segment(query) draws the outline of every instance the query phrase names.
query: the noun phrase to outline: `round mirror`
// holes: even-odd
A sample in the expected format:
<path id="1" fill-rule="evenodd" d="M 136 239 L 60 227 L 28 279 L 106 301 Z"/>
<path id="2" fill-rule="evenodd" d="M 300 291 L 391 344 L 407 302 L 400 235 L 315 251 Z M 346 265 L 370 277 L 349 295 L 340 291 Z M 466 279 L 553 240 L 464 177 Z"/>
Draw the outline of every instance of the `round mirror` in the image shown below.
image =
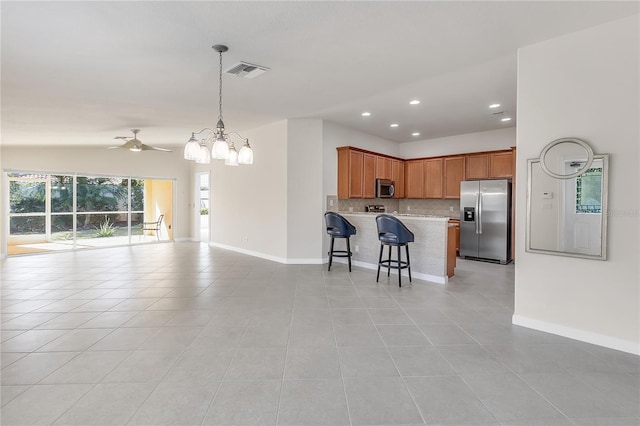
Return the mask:
<path id="1" fill-rule="evenodd" d="M 540 165 L 545 173 L 555 178 L 562 179 L 567 179 L 579 176 L 589 169 L 593 161 L 593 150 L 586 142 L 575 138 L 562 138 L 553 141 L 546 146 L 542 151 L 540 155 Z"/>

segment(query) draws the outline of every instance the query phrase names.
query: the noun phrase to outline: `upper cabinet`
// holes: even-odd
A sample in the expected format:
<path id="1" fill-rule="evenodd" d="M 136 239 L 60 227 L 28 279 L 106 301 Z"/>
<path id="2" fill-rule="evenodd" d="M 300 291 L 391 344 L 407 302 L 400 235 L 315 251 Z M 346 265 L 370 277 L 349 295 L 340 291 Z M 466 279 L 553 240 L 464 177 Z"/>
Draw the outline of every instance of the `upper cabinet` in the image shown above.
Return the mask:
<path id="1" fill-rule="evenodd" d="M 376 156 L 368 153 L 363 153 L 363 198 L 373 199 L 375 196 L 375 180 L 376 160 Z"/>
<path id="2" fill-rule="evenodd" d="M 443 161 L 444 173 L 444 194 L 443 198 L 448 199 L 460 199 L 460 182 L 465 180 L 465 156 L 456 156 L 454 157 L 445 157 Z"/>
<path id="3" fill-rule="evenodd" d="M 507 152 L 502 152 L 490 153 L 489 160 L 489 173 L 492 178 L 505 178 L 514 176 L 513 169 L 513 160 L 514 156 L 512 150 Z"/>
<path id="4" fill-rule="evenodd" d="M 392 179 L 396 181 L 396 198 L 404 198 L 404 160 L 387 157 L 355 148 L 347 147 L 338 147 L 338 198 L 342 199 L 353 198 L 358 198 L 371 199 L 375 198 L 375 178 Z"/>
<path id="5" fill-rule="evenodd" d="M 465 179 L 470 180 L 476 179 L 499 178 L 509 178 L 513 176 L 513 154 L 511 150 L 508 151 L 499 151 L 465 155 Z"/>
<path id="6" fill-rule="evenodd" d="M 401 160 L 397 160 L 393 159 L 391 161 L 392 179 L 395 185 L 395 193 L 393 198 L 405 198 L 405 162 Z"/>
<path id="7" fill-rule="evenodd" d="M 405 198 L 424 198 L 424 164 L 423 160 L 411 160 L 405 162 Z"/>
<path id="8" fill-rule="evenodd" d="M 351 147 L 339 147 L 338 152 L 338 197 L 342 199 L 347 198 L 361 198 L 370 199 L 375 197 L 375 178 L 394 180 L 395 186 L 395 198 L 428 199 L 460 199 L 460 182 L 464 180 L 510 178 L 515 179 L 515 149 L 465 154 L 410 160 L 403 160 Z"/>
<path id="9" fill-rule="evenodd" d="M 424 198 L 443 198 L 443 158 L 435 158 L 431 159 L 423 160 L 424 164 Z"/>
<path id="10" fill-rule="evenodd" d="M 392 179 L 392 159 L 387 157 L 380 156 L 376 156 L 376 166 L 375 177 L 382 179 Z"/>
<path id="11" fill-rule="evenodd" d="M 348 149 L 338 149 L 338 198 L 342 199 L 353 198 L 363 198 L 363 153 L 361 152 Z"/>
<path id="12" fill-rule="evenodd" d="M 465 179 L 471 180 L 474 179 L 485 179 L 489 177 L 489 153 L 483 153 L 481 154 L 469 154 L 465 155 Z"/>

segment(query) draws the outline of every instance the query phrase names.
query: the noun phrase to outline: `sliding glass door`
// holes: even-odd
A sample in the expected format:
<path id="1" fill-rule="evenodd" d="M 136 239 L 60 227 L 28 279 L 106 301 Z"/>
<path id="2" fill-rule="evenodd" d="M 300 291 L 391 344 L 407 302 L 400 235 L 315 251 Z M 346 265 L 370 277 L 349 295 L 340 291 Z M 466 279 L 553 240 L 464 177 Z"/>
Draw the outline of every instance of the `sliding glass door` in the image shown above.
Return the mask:
<path id="1" fill-rule="evenodd" d="M 9 226 L 7 242 L 7 253 L 11 255 L 66 249 L 111 246 L 172 240 L 171 224 L 173 205 L 173 180 L 147 179 L 128 177 L 11 172 L 6 174 L 9 192 Z M 143 222 L 157 222 L 161 216 L 163 221 L 157 230 L 143 230 Z"/>

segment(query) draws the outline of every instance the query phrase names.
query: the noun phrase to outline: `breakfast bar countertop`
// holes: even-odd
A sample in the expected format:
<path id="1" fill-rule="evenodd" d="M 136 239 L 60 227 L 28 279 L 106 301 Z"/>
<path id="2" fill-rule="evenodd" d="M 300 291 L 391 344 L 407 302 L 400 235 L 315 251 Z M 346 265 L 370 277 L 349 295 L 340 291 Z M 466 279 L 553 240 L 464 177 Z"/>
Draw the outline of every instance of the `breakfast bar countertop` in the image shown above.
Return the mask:
<path id="1" fill-rule="evenodd" d="M 448 281 L 447 272 L 447 251 L 448 235 L 449 221 L 449 217 L 426 215 L 390 214 L 397 217 L 415 234 L 415 242 L 409 244 L 411 263 L 412 276 L 419 279 L 444 284 Z M 375 219 L 380 213 L 374 212 L 361 212 L 353 213 L 339 212 L 357 228 L 357 234 L 351 237 L 352 262 L 355 265 L 373 269 L 377 268 L 380 245 L 377 232 L 377 227 Z M 397 255 L 392 252 L 392 259 Z M 403 270 L 403 275 L 407 274 L 406 270 Z"/>

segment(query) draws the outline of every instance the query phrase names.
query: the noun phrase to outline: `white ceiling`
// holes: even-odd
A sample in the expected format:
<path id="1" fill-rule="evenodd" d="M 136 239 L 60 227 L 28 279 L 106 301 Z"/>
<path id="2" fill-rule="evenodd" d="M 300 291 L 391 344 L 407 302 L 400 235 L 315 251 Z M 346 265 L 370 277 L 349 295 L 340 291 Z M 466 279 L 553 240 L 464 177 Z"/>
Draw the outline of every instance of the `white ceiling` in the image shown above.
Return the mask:
<path id="1" fill-rule="evenodd" d="M 277 120 L 300 117 L 323 118 L 390 140 L 401 142 L 495 129 L 516 124 L 516 48 L 639 12 L 637 2 L 523 2 L 146 2 L 1 2 L 1 145 L 113 145 L 113 136 L 130 135 L 129 128 L 141 128 L 140 140 L 151 145 L 182 146 L 193 131 L 216 126 L 218 57 L 210 45 L 225 44 L 231 49 L 223 57 L 225 67 L 242 60 L 272 68 L 269 72 L 251 81 L 224 75 L 223 113 L 227 130 L 241 131 Z M 486 105 L 498 101 L 513 120 L 506 124 L 493 115 Z M 417 107 L 407 105 L 414 97 L 422 101 Z M 422 132 L 418 139 L 409 135 L 413 130 Z M 372 117 L 362 118 L 362 111 L 371 111 Z M 391 121 L 401 125 L 390 130 Z"/>

